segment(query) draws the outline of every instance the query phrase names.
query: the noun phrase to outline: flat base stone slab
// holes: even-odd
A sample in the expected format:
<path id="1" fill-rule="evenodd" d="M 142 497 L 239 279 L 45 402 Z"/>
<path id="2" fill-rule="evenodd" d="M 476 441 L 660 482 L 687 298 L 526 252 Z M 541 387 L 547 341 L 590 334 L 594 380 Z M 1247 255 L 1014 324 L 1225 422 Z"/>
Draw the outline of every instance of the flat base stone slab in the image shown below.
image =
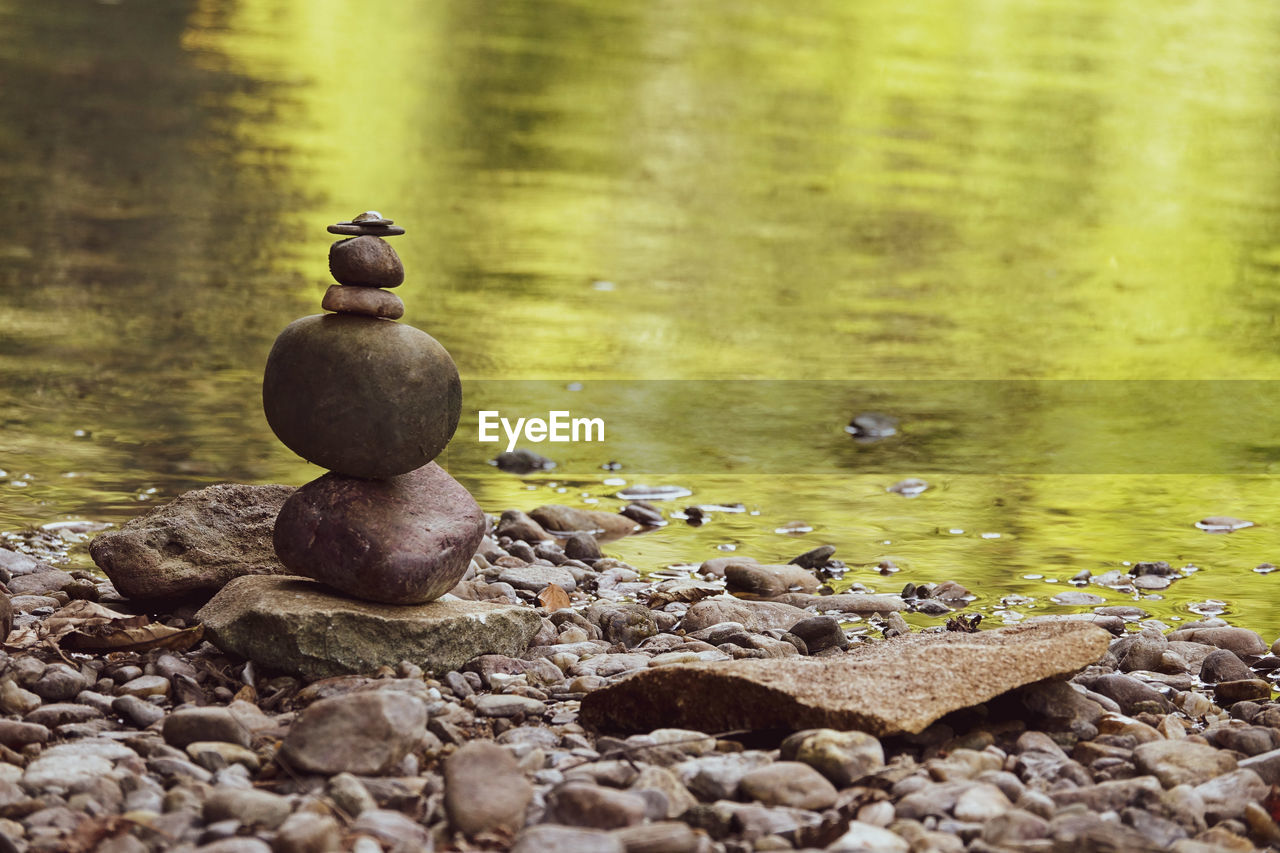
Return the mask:
<path id="1" fill-rule="evenodd" d="M 1112 636 L 1107 631 L 1085 623 L 1025 624 L 975 633 L 913 634 L 854 647 L 846 655 L 811 659 L 748 659 L 726 662 L 677 664 L 645 670 L 587 695 L 581 704 L 580 723 L 602 731 L 646 732 L 661 726 L 709 731 L 827 728 L 865 731 L 878 737 L 901 733 L 917 733 L 947 713 L 978 704 L 1026 684 L 1075 672 L 1101 659 Z"/>
<path id="2" fill-rule="evenodd" d="M 365 673 L 406 660 L 438 673 L 453 670 L 480 654 L 518 655 L 525 650 L 542 623 L 534 608 L 460 600 L 440 600 L 418 605 L 391 605 L 351 600 L 329 593 L 323 585 L 307 579 L 283 576 L 246 576 L 231 581 L 196 614 L 217 647 L 275 670 L 308 678 Z"/>

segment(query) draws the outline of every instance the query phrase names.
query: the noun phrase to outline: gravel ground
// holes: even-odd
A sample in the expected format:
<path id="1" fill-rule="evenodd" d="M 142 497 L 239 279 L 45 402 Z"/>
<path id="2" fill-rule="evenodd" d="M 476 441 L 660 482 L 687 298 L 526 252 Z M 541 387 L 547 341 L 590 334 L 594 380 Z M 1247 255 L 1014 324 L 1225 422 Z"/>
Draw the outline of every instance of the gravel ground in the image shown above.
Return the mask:
<path id="1" fill-rule="evenodd" d="M 362 851 L 474 850 L 658 853 L 769 850 L 902 851 L 1201 851 L 1279 849 L 1280 715 L 1268 678 L 1280 665 L 1264 637 L 1212 618 L 1171 631 L 1133 607 L 1099 607 L 1087 617 L 1116 635 L 1102 660 L 1066 681 L 1050 681 L 950 715 L 917 734 L 881 737 L 836 730 L 704 732 L 667 728 L 623 736 L 590 732 L 577 721 L 581 699 L 640 669 L 692 661 L 834 657 L 909 629 L 899 610 L 934 612 L 953 631 L 975 627 L 962 608 L 971 597 L 956 584 L 908 588 L 902 596 L 818 595 L 832 554 L 819 548 L 790 567 L 756 566 L 740 557 L 711 561 L 686 578 L 649 578 L 601 553 L 592 537 L 549 542 L 519 513 L 506 513 L 498 535 L 486 540 L 456 595 L 539 608 L 543 627 L 521 656 L 482 655 L 454 672 L 428 673 L 409 660 L 377 672 L 305 682 L 260 669 L 195 638 L 194 607 L 141 614 L 127 626 L 93 621 L 90 603 L 133 614 L 108 583 L 90 572 L 65 572 L 9 551 L 0 553 L 14 623 L 0 669 L 0 851 Z M 786 629 L 755 622 L 723 594 L 726 586 L 740 596 L 765 597 L 805 612 Z"/>

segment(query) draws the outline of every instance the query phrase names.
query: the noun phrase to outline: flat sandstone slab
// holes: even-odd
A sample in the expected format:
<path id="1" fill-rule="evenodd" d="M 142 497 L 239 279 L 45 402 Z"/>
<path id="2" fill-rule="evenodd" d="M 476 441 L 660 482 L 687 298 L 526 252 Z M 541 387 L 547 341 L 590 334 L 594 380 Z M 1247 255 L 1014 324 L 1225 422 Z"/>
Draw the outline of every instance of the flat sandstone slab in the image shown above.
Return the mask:
<path id="1" fill-rule="evenodd" d="M 1016 688 L 1043 679 L 1071 674 L 1101 659 L 1112 636 L 1107 631 L 1083 622 L 1020 625 L 975 633 L 912 634 L 852 648 L 847 655 L 808 659 L 751 659 L 723 662 L 678 664 L 645 670 L 584 697 L 579 721 L 598 730 L 635 732 L 670 727 L 709 731 L 827 728 L 864 731 L 877 736 L 919 732 L 947 713 L 981 703 Z"/>
<path id="2" fill-rule="evenodd" d="M 460 600 L 440 600 L 418 605 L 392 605 L 352 600 L 329 593 L 323 585 L 307 579 L 287 576 L 244 576 L 231 581 L 196 614 L 217 647 L 286 673 L 313 678 L 370 672 L 383 665 L 393 666 L 405 659 L 437 672 L 456 669 L 472 658 L 487 653 L 515 656 L 524 651 L 542 623 L 534 608 Z"/>

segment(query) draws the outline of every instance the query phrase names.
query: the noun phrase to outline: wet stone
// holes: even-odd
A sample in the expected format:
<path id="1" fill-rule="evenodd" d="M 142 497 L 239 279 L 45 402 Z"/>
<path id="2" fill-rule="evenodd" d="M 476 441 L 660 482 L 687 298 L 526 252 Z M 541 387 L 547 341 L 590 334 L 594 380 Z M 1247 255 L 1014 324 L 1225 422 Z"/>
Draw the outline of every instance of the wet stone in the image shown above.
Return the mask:
<path id="1" fill-rule="evenodd" d="M 814 616 L 795 623 L 788 631 L 803 640 L 809 653 L 814 653 L 831 648 L 848 648 L 849 641 L 838 620 L 829 616 Z"/>
<path id="2" fill-rule="evenodd" d="M 1239 680 L 1221 681 L 1214 685 L 1214 696 L 1218 704 L 1225 707 L 1241 701 L 1255 700 L 1259 701 L 1271 699 L 1272 688 L 1271 684 L 1264 680 L 1256 678 L 1248 678 Z"/>
<path id="3" fill-rule="evenodd" d="M 1223 682 L 1251 679 L 1255 677 L 1253 672 L 1235 653 L 1227 649 L 1216 649 L 1204 657 L 1199 674 L 1201 681 L 1211 684 Z"/>

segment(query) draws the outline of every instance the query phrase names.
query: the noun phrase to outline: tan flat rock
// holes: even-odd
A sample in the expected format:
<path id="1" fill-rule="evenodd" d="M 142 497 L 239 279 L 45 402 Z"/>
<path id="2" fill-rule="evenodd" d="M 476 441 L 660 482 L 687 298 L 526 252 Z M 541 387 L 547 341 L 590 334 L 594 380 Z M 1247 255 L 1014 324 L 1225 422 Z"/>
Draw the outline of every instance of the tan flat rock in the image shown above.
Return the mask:
<path id="1" fill-rule="evenodd" d="M 1111 636 L 1106 630 L 1077 622 L 1020 625 L 975 633 L 913 634 L 854 647 L 844 655 L 811 659 L 748 659 L 725 662 L 676 664 L 643 671 L 584 697 L 579 718 L 583 724 L 604 731 L 648 731 L 657 727 L 679 727 L 709 732 L 773 728 L 797 730 L 811 728 L 856 729 L 878 736 L 919 732 L 945 714 L 983 702 L 1014 689 L 1043 679 L 1068 675 L 1096 662 L 1106 652 Z"/>
<path id="2" fill-rule="evenodd" d="M 524 605 L 505 605 L 445 598 L 418 605 L 394 605 L 348 599 L 309 579 L 285 576 L 245 576 L 229 582 L 196 616 L 217 647 L 282 672 L 312 678 L 370 672 L 406 659 L 439 673 L 456 669 L 472 658 L 489 653 L 515 655 L 524 651 L 542 623 L 537 611 Z"/>

